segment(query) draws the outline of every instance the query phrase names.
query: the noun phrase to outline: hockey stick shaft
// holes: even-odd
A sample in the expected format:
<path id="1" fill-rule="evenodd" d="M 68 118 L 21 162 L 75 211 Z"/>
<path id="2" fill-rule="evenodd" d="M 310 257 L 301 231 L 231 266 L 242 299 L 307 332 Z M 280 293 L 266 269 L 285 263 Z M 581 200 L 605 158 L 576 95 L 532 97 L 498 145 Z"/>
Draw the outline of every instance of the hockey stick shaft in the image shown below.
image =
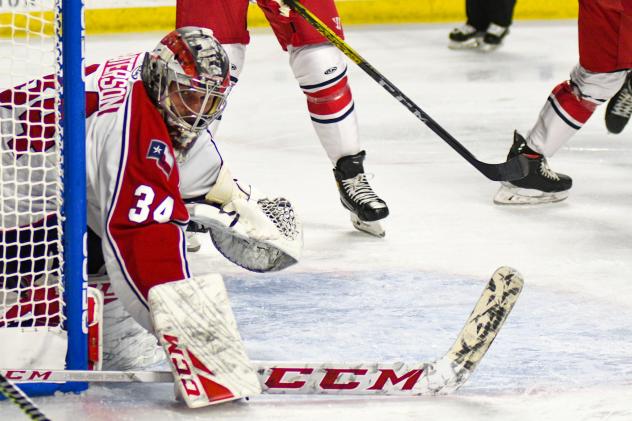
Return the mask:
<path id="1" fill-rule="evenodd" d="M 27 396 L 0 372 L 0 392 L 19 407 L 31 420 L 40 421 L 47 421 L 49 420 L 33 403 Z"/>
<path id="2" fill-rule="evenodd" d="M 480 172 L 492 181 L 509 181 L 524 178 L 528 173 L 528 161 L 520 155 L 505 162 L 497 164 L 492 164 L 481 162 L 466 148 L 391 82 L 385 77 L 308 9 L 296 0 L 283 0 L 287 4 L 343 53 L 353 61 L 373 79 L 411 112 Z"/>
<path id="3" fill-rule="evenodd" d="M 425 387 L 419 387 L 414 393 L 410 390 L 415 386 L 422 386 L 433 363 L 406 364 L 402 363 L 342 363 L 253 361 L 253 365 L 258 375 L 265 393 L 285 393 L 354 394 L 398 394 L 391 382 L 401 379 L 404 394 L 418 395 L 431 394 Z M 122 371 L 28 370 L 0 370 L 3 374 L 17 382 L 92 382 L 125 383 L 133 382 L 148 383 L 172 383 L 175 379 L 170 371 Z"/>
<path id="4" fill-rule="evenodd" d="M 252 361 L 264 393 L 292 394 L 379 395 L 432 395 L 450 393 L 464 384 L 475 369 L 493 342 L 512 309 L 522 289 L 523 281 L 519 274 L 513 269 L 502 267 L 494 273 L 453 345 L 443 358 L 435 362 L 401 363 L 337 363 Z M 109 371 L 4 370 L 0 372 L 15 382 L 61 382 L 65 381 L 98 382 L 173 382 L 173 375 L 167 371 L 137 371 L 133 372 Z"/>

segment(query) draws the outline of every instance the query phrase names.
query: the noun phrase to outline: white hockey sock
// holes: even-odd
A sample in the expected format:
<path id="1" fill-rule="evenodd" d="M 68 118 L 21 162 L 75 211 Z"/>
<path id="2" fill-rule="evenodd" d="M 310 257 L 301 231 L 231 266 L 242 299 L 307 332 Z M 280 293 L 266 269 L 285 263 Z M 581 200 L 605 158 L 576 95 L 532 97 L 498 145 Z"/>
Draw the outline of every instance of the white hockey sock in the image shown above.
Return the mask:
<path id="1" fill-rule="evenodd" d="M 625 79 L 626 72 L 600 73 L 590 72 L 578 64 L 571 72 L 571 78 L 569 82 L 563 82 L 554 88 L 542 110 L 535 125 L 527 136 L 526 141 L 530 148 L 548 157 L 553 156 L 577 131 L 581 129 L 594 112 L 597 107 L 615 94 Z"/>
<path id="2" fill-rule="evenodd" d="M 330 44 L 320 44 L 296 48 L 289 47 L 290 57 L 290 64 L 301 89 L 307 97 L 307 107 L 315 130 L 330 160 L 335 164 L 340 157 L 356 154 L 361 150 L 358 135 L 358 125 L 354 102 L 347 80 L 347 67 L 344 55 L 337 48 Z"/>
<path id="3" fill-rule="evenodd" d="M 222 46 L 228 55 L 230 66 L 230 78 L 231 86 L 233 87 L 237 84 L 245 62 L 246 44 L 223 44 Z M 220 117 L 211 123 L 210 130 L 213 135 L 216 136 L 223 116 Z"/>

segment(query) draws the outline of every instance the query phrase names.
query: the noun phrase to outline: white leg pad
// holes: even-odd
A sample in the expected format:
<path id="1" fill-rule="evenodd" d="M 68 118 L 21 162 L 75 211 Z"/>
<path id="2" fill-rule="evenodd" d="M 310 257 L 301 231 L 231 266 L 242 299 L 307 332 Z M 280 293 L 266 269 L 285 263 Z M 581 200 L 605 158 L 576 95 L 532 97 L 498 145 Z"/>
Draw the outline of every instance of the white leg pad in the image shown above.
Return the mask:
<path id="1" fill-rule="evenodd" d="M 261 394 L 261 388 L 255 371 L 245 351 L 228 298 L 221 275 L 212 274 L 155 286 L 150 289 L 148 298 L 153 325 L 157 336 L 167 355 L 175 379 L 178 392 L 189 407 L 196 408 Z"/>

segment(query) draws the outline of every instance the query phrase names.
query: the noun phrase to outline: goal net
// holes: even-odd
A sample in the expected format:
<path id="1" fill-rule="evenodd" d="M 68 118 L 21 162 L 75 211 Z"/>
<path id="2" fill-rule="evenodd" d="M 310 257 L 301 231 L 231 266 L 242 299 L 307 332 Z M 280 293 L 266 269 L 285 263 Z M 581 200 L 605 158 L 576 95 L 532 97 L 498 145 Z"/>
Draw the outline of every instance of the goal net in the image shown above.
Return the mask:
<path id="1" fill-rule="evenodd" d="M 83 40 L 82 0 L 0 0 L 0 181 L 0 369 L 8 370 L 7 377 L 11 380 L 28 380 L 20 377 L 20 369 L 85 369 L 86 365 L 84 252 L 85 220 L 85 156 L 83 115 L 84 111 L 82 44 Z M 43 384 L 21 384 L 26 392 L 33 395 L 86 389 L 85 383 Z"/>

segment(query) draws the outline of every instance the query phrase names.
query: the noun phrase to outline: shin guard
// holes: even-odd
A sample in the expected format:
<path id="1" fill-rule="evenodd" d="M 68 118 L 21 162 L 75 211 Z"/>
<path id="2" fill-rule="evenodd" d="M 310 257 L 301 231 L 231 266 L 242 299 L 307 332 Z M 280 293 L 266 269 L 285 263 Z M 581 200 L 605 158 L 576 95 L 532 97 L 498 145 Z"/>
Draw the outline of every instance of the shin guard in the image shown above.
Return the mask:
<path id="1" fill-rule="evenodd" d="M 261 389 L 257 376 L 246 353 L 238 331 L 222 278 L 218 273 L 164 284 L 153 287 L 149 292 L 149 303 L 154 329 L 166 353 L 175 378 L 177 391 L 189 407 L 195 408 L 229 401 L 259 394 Z"/>

